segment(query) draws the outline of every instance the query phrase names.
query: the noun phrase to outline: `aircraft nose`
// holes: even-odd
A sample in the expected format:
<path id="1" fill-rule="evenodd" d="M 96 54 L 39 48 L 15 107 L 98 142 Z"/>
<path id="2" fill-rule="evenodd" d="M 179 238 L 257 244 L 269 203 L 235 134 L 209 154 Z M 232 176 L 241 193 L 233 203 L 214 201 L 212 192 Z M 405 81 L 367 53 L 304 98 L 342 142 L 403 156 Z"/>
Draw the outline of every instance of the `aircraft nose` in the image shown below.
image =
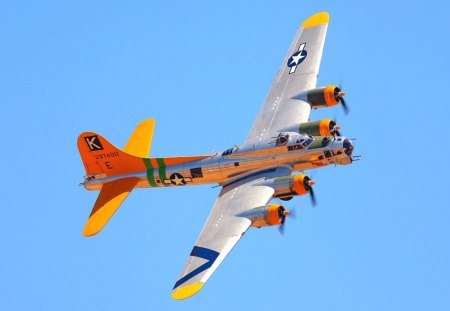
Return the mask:
<path id="1" fill-rule="evenodd" d="M 347 139 L 344 139 L 343 145 L 344 151 L 347 156 L 351 157 L 354 149 L 354 145 L 353 145 L 352 141 L 346 138 Z"/>

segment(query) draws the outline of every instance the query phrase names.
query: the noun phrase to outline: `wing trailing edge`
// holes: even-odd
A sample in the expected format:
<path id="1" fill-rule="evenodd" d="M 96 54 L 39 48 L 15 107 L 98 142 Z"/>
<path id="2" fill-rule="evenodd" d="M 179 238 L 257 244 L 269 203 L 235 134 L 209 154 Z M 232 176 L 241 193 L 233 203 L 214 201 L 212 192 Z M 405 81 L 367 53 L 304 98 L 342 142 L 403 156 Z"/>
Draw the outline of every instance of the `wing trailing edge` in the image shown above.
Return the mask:
<path id="1" fill-rule="evenodd" d="M 285 176 L 289 176 L 293 170 L 286 167 L 277 167 L 270 171 L 264 170 L 256 174 L 250 174 L 223 187 L 215 204 L 194 246 L 178 279 L 175 284 L 171 294 L 172 298 L 179 300 L 188 298 L 196 294 L 203 286 L 251 226 L 252 222 L 248 217 L 241 216 L 243 212 L 248 211 L 254 208 L 265 205 L 273 198 L 274 190 L 272 187 L 260 184 L 261 180 Z"/>

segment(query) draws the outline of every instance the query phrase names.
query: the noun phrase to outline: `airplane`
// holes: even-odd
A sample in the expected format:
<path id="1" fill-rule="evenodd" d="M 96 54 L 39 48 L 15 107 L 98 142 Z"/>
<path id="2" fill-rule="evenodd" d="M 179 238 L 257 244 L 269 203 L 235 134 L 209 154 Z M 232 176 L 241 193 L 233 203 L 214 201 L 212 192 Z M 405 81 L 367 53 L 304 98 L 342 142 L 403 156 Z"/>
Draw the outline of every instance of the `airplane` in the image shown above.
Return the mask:
<path id="1" fill-rule="evenodd" d="M 243 145 L 230 148 L 222 152 L 204 155 L 155 158 L 150 156 L 151 144 L 156 120 L 148 119 L 138 124 L 123 149 L 117 148 L 99 134 L 92 132 L 84 132 L 79 137 L 77 143 L 86 172 L 82 185 L 88 190 L 100 190 L 99 194 L 83 231 L 84 236 L 91 236 L 99 233 L 134 188 L 183 186 L 206 184 L 217 184 L 222 187 L 220 193 L 179 277 L 172 290 L 172 298 L 179 300 L 189 298 L 198 292 L 250 227 L 279 226 L 281 233 L 291 212 L 281 204 L 269 202 L 274 199 L 289 200 L 296 196 L 310 194 L 314 204 L 313 180 L 305 173 L 293 173 L 332 165 L 349 165 L 357 158 L 353 156 L 354 145 L 352 140 L 340 134 L 340 127 L 331 119 L 310 121 L 311 110 L 341 104 L 347 113 L 348 108 L 343 98 L 345 94 L 338 86 L 330 85 L 323 87 L 316 86 L 329 19 L 329 13 L 319 12 L 306 19 L 299 28 L 275 78 L 269 92 Z"/>

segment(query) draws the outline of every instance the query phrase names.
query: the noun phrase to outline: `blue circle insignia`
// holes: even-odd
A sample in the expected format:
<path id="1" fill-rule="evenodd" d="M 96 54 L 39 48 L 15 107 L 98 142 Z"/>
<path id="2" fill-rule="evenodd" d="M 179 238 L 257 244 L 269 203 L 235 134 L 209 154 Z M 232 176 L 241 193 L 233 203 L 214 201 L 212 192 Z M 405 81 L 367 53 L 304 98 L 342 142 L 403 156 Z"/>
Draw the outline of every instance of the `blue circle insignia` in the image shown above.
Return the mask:
<path id="1" fill-rule="evenodd" d="M 307 51 L 305 50 L 301 50 L 296 52 L 288 59 L 287 66 L 289 67 L 293 67 L 298 65 L 305 60 L 305 59 L 307 55 Z"/>

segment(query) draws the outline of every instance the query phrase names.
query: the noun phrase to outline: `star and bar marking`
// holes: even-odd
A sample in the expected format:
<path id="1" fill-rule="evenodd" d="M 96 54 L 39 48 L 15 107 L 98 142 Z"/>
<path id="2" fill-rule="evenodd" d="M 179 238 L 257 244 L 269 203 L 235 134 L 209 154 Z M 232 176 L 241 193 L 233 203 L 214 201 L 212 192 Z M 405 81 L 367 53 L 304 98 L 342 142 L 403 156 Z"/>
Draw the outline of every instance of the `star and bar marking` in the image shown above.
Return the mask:
<path id="1" fill-rule="evenodd" d="M 170 175 L 169 179 L 164 179 L 164 182 L 169 183 L 170 183 L 173 185 L 186 185 L 187 182 L 192 182 L 192 178 L 188 177 L 185 177 L 179 173 L 174 173 Z"/>
<path id="2" fill-rule="evenodd" d="M 304 49 L 306 45 L 306 43 L 301 43 L 298 49 L 289 59 L 287 63 L 287 66 L 290 67 L 289 75 L 295 72 L 299 64 L 304 61 L 307 56 L 307 51 Z"/>

